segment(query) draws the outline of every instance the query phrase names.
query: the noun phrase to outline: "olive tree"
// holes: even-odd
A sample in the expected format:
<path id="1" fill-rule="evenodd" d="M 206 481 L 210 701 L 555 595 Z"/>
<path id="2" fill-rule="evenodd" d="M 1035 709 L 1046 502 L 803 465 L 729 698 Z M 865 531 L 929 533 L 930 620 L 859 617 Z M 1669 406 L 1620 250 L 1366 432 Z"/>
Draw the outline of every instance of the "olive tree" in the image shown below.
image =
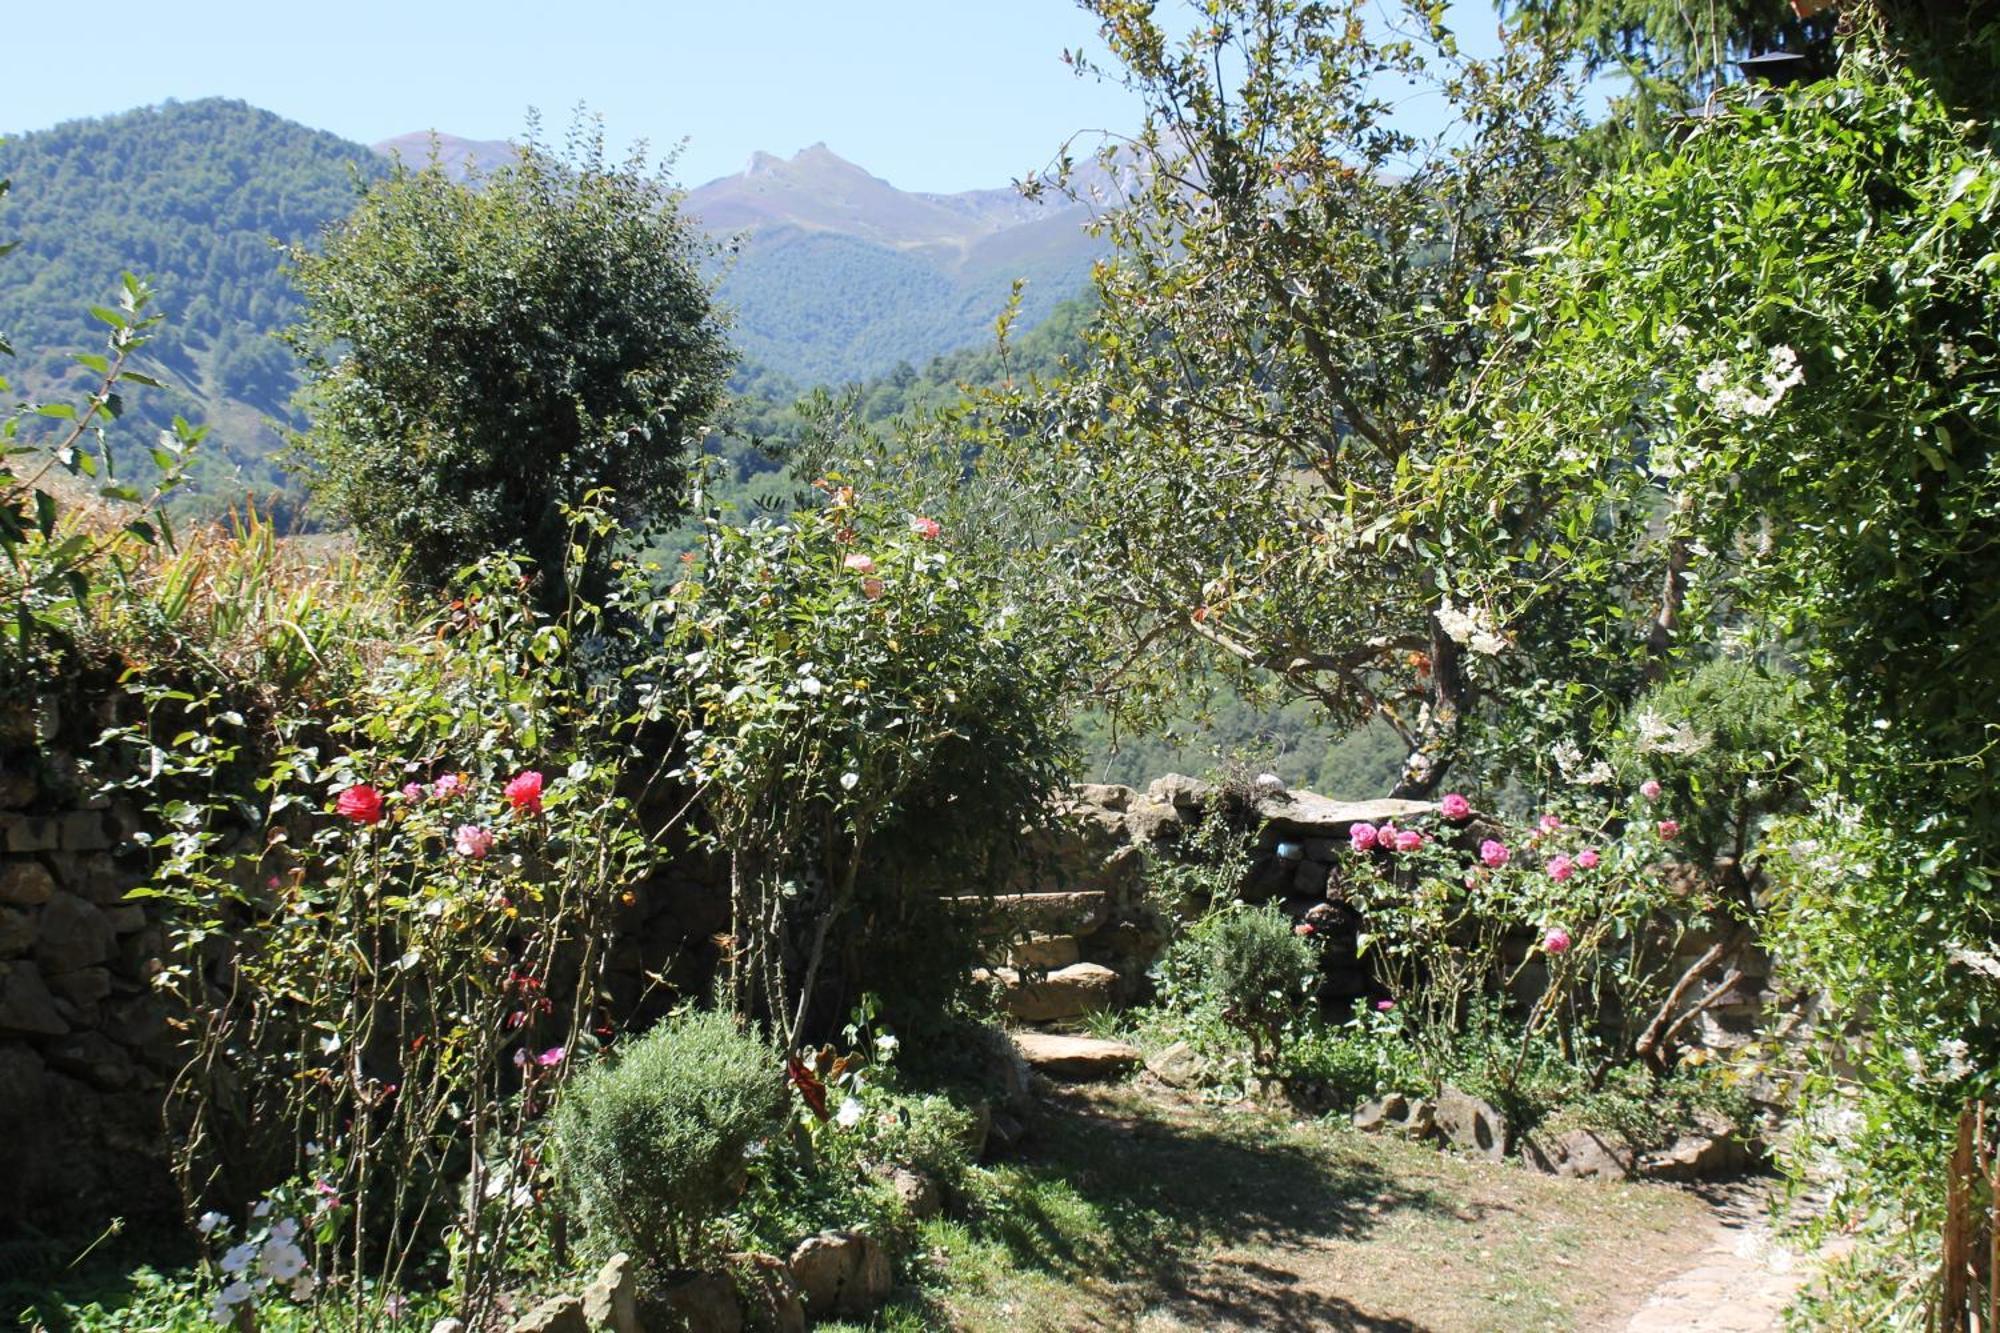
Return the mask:
<path id="1" fill-rule="evenodd" d="M 565 510 L 602 491 L 620 517 L 639 529 L 674 515 L 694 451 L 720 396 L 732 355 L 701 269 L 699 236 L 677 209 L 678 193 L 640 158 L 607 162 L 601 132 L 575 132 L 561 154 L 531 143 L 491 175 L 458 180 L 435 158 L 421 169 L 399 164 L 312 248 L 292 252 L 294 277 L 307 305 L 288 338 L 304 360 L 312 426 L 298 441 L 315 494 L 371 544 L 400 559 L 412 586 L 438 588 L 460 567 L 495 550 L 520 549 L 539 563 L 545 590 L 561 587 L 558 572 L 594 579 L 597 565 L 573 570 Z"/>

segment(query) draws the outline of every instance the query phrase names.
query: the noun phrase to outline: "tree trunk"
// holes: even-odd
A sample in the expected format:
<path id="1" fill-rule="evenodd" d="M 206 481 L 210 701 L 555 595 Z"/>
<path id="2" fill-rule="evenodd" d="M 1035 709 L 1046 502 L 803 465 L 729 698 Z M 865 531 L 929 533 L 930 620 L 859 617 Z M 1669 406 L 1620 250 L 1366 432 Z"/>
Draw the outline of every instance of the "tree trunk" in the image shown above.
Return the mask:
<path id="1" fill-rule="evenodd" d="M 1431 688 L 1427 709 L 1411 739 L 1411 747 L 1400 776 L 1389 794 L 1396 799 L 1427 800 L 1442 782 L 1456 758 L 1466 692 L 1462 661 L 1463 648 L 1443 630 L 1434 615 L 1431 624 Z"/>

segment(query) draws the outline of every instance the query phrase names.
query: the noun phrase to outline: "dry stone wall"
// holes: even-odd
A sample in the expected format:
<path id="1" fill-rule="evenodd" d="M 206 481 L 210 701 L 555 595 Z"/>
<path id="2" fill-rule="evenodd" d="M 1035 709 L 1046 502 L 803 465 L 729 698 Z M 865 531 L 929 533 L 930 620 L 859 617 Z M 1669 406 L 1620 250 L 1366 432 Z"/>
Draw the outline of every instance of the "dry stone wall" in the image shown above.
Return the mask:
<path id="1" fill-rule="evenodd" d="M 8 1220 L 42 1231 L 63 1231 L 118 1215 L 133 1219 L 170 1209 L 174 1198 L 166 1166 L 161 1110 L 163 1089 L 182 1063 L 179 1033 L 153 985 L 165 943 L 160 925 L 127 894 L 146 880 L 147 858 L 137 806 L 92 793 L 79 762 L 104 727 L 118 721 L 109 702 L 95 709 L 42 699 L 0 704 L 0 1127 L 0 1233 Z"/>

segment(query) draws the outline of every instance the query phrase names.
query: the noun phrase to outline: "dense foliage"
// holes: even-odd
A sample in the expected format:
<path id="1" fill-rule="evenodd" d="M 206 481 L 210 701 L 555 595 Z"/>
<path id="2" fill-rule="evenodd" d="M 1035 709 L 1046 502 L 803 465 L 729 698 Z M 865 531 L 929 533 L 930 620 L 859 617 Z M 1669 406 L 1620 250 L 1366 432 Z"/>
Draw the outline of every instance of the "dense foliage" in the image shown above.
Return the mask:
<path id="1" fill-rule="evenodd" d="M 194 469 L 195 488 L 221 497 L 273 490 L 286 484 L 274 458 L 281 440 L 268 422 L 298 424 L 289 404 L 296 382 L 291 355 L 271 336 L 295 315 L 299 298 L 284 276 L 279 244 L 304 243 L 352 207 L 357 185 L 375 179 L 382 166 L 366 148 L 237 102 L 209 99 L 72 122 L 0 141 L 0 176 L 12 175 L 15 189 L 0 216 L 0 234 L 20 238 L 20 258 L 0 268 L 0 325 L 31 350 L 19 380 L 30 393 L 53 397 L 80 382 L 69 353 L 95 339 L 81 301 L 112 289 L 127 270 L 150 283 L 168 320 L 146 353 L 162 387 L 133 401 L 134 416 L 153 431 L 169 428 L 175 414 L 211 426 L 212 440 Z"/>
<path id="2" fill-rule="evenodd" d="M 684 775 L 732 868 L 733 999 L 743 1010 L 763 1016 L 787 1047 L 838 1012 L 868 983 L 864 968 L 899 977 L 898 994 L 915 1000 L 928 980 L 942 998 L 962 982 L 966 956 L 950 949 L 939 889 L 976 868 L 989 882 L 1025 827 L 1045 817 L 1044 798 L 1062 774 L 1067 748 L 1060 721 L 1068 651 L 1033 608 L 1013 603 L 989 574 L 960 566 L 948 534 L 930 517 L 887 509 L 836 479 L 823 482 L 829 503 L 780 523 L 714 524 L 680 580 L 652 610 L 665 641 L 656 676 L 647 681 L 651 708 L 678 720 L 689 740 Z M 857 928 L 869 921 L 872 947 L 863 952 Z M 787 953 L 804 960 L 789 976 Z"/>
<path id="3" fill-rule="evenodd" d="M 1923 79 L 1864 49 L 1834 79 L 1762 105 L 1743 102 L 1597 195 L 1569 242 L 1518 290 L 1506 313 L 1524 355 L 1494 369 L 1476 431 L 1493 446 L 1457 464 L 1467 557 L 1498 573 L 1500 534 L 1514 505 L 1555 504 L 1579 537 L 1566 578 L 1506 595 L 1516 606 L 1548 594 L 1586 602 L 1620 586 L 1608 574 L 1637 546 L 1661 553 L 1652 645 L 1692 664 L 1713 653 L 1777 663 L 1803 678 L 1797 738 L 1777 755 L 1733 757 L 1746 779 L 1760 764 L 1798 775 L 1814 807 L 1759 831 L 1775 881 L 1765 938 L 1801 978 L 1827 988 L 1843 1016 L 1872 1025 L 1874 1039 L 1832 1052 L 1861 1072 L 1816 1083 L 1823 1125 L 1846 1124 L 1855 1215 L 1922 1223 L 1938 1216 L 1938 1155 L 1957 1107 L 2000 1066 L 1991 1007 L 1996 920 L 1987 888 L 2000 839 L 1991 780 L 1992 721 L 2000 707 L 2000 646 L 1991 612 L 2000 494 L 1993 478 L 1996 284 L 2000 173 L 1985 129 L 1961 121 Z M 1635 639 L 1608 631 L 1595 645 L 1605 660 L 1632 652 Z M 1906 1256 L 1884 1282 L 1926 1280 Z M 1740 747 L 1751 737 L 1717 733 L 1716 743 Z"/>
<path id="4" fill-rule="evenodd" d="M 402 568 L 416 587 L 440 588 L 457 569 L 490 551 L 520 548 L 536 562 L 552 591 L 572 558 L 568 513 L 596 492 L 641 529 L 675 512 L 691 458 L 717 402 L 731 356 L 696 267 L 696 236 L 675 211 L 673 191 L 639 162 L 608 163 L 601 135 L 577 134 L 566 158 L 530 145 L 512 165 L 467 185 L 434 162 L 418 171 L 399 165 L 315 251 L 294 250 L 295 277 L 307 305 L 290 339 L 305 360 L 314 424 L 300 440 L 316 494 Z"/>
<path id="5" fill-rule="evenodd" d="M 1508 646 L 1483 623 L 1478 590 L 1457 576 L 1446 531 L 1393 531 L 1396 486 L 1450 442 L 1432 424 L 1442 407 L 1474 384 L 1491 327 L 1463 312 L 1489 299 L 1497 272 L 1562 222 L 1575 186 L 1568 159 L 1573 100 L 1560 47 L 1512 41 L 1490 61 L 1465 56 L 1436 11 L 1414 6 L 1400 17 L 1413 37 L 1377 40 L 1359 7 L 1250 0 L 1210 7 L 1210 21 L 1177 42 L 1144 5 L 1097 4 L 1111 47 L 1148 109 L 1143 131 L 1109 155 L 1142 183 L 1107 222 L 1118 253 L 1098 273 L 1101 314 L 1088 331 L 1088 366 L 993 433 L 989 461 L 1048 515 L 1045 546 L 1105 635 L 1104 696 L 1143 716 L 1178 679 L 1223 669 L 1314 701 L 1342 728 L 1375 717 L 1403 736 L 1408 752 L 1400 787 L 1428 792 L 1460 755 L 1459 728 L 1488 659 Z M 1464 123 L 1450 135 L 1419 136 L 1404 128 L 1379 89 L 1388 78 L 1433 92 Z"/>

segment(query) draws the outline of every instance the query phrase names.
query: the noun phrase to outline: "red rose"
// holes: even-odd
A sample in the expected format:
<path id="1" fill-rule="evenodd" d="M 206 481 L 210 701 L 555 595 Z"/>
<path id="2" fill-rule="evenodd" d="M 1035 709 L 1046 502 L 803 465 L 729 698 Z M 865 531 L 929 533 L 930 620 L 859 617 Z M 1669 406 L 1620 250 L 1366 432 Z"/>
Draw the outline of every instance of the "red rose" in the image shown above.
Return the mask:
<path id="1" fill-rule="evenodd" d="M 504 795 L 514 809 L 537 815 L 542 809 L 543 775 L 535 771 L 524 771 L 508 782 L 504 789 Z"/>
<path id="2" fill-rule="evenodd" d="M 383 798 L 378 790 L 368 784 L 357 784 L 347 788 L 338 795 L 336 806 L 338 813 L 356 823 L 373 824 L 380 820 L 383 808 Z"/>

